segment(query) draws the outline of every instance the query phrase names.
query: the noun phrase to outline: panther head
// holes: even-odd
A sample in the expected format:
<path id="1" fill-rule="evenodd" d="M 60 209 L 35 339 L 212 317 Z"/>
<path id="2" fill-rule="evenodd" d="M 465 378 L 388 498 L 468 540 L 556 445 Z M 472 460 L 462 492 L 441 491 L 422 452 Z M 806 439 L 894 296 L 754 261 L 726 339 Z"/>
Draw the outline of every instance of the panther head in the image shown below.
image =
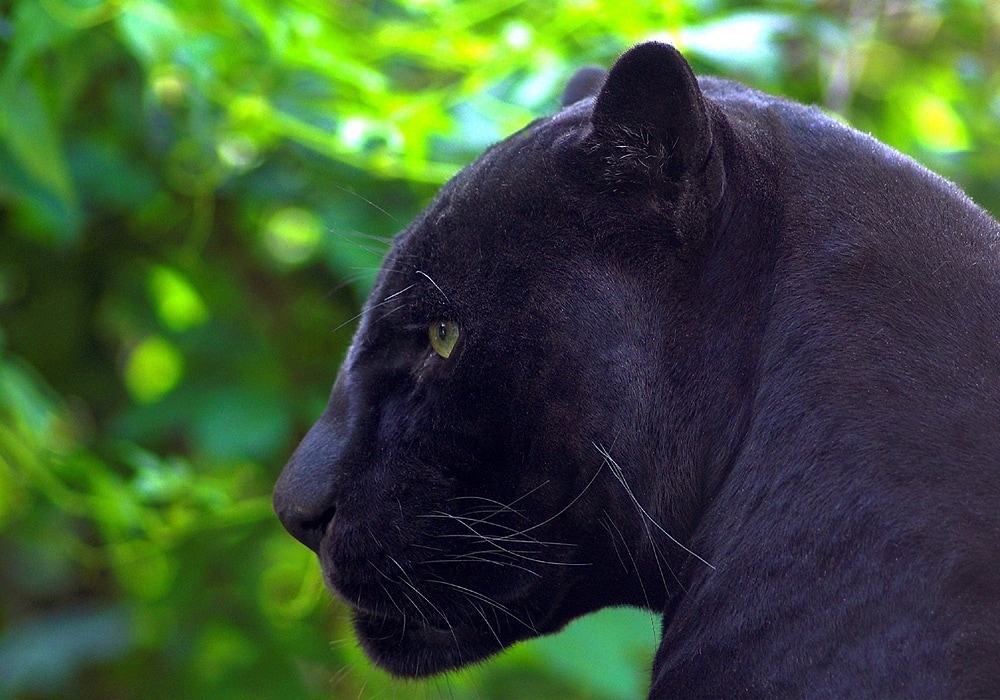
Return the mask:
<path id="1" fill-rule="evenodd" d="M 740 420 L 740 354 L 725 329 L 747 323 L 750 291 L 704 276 L 706 258 L 718 254 L 717 233 L 733 215 L 726 194 L 725 151 L 735 147 L 727 119 L 703 93 L 687 63 L 672 47 L 648 43 L 627 52 L 607 75 L 588 69 L 566 89 L 563 111 L 534 123 L 492 148 L 447 184 L 424 212 L 396 238 L 384 262 L 327 406 L 287 464 L 274 493 L 275 510 L 290 533 L 318 554 L 327 586 L 351 607 L 357 635 L 373 661 L 399 676 L 423 676 L 483 659 L 521 639 L 555 631 L 577 616 L 606 606 L 635 605 L 662 611 L 679 587 L 684 566 L 705 566 L 686 544 L 718 465 L 724 463 Z M 733 364 L 732 382 L 711 371 L 718 362 Z"/>

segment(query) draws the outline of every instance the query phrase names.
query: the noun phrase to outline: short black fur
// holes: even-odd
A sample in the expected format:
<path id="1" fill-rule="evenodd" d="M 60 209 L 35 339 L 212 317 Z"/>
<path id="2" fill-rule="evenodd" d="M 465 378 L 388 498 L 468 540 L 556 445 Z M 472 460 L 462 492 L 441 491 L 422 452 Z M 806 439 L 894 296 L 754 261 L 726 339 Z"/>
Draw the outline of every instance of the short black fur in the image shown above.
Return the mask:
<path id="1" fill-rule="evenodd" d="M 275 509 L 290 532 L 318 553 L 328 585 L 354 609 L 356 630 L 372 659 L 395 674 L 419 677 L 478 661 L 521 639 L 556 631 L 576 616 L 610 605 L 644 606 L 664 614 L 662 642 L 654 664 L 650 698 L 907 697 L 990 697 L 1000 684 L 1000 226 L 952 185 L 889 148 L 811 109 L 722 80 L 697 78 L 675 49 L 651 42 L 628 51 L 608 73 L 590 68 L 567 86 L 562 111 L 509 137 L 448 183 L 427 210 L 395 239 L 325 411 L 293 456 L 274 490 Z M 457 324 L 461 336 L 447 359 L 433 350 L 427 331 L 444 320 Z"/>

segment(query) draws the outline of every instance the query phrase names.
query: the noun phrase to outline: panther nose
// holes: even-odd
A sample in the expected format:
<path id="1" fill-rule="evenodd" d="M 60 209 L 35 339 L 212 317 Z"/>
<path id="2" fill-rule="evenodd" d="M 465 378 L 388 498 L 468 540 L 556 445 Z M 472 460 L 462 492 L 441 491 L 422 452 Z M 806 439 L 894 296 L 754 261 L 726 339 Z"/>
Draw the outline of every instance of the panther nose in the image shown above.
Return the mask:
<path id="1" fill-rule="evenodd" d="M 313 551 L 318 553 L 327 525 L 332 517 L 332 514 L 323 513 L 318 515 L 297 509 L 293 507 L 282 510 L 275 509 L 279 519 L 287 531 L 296 539 Z"/>
<path id="2" fill-rule="evenodd" d="M 336 431 L 331 430 L 327 412 L 307 433 L 287 464 L 277 482 L 273 494 L 273 505 L 280 522 L 292 536 L 315 552 L 319 550 L 322 540 L 336 508 L 335 475 L 340 451 Z"/>
<path id="3" fill-rule="evenodd" d="M 323 508 L 318 504 L 303 504 L 295 499 L 296 489 L 302 485 L 288 483 L 292 480 L 283 478 L 289 473 L 287 466 L 275 488 L 273 500 L 274 509 L 283 527 L 297 540 L 315 552 L 318 552 L 328 524 L 333 517 L 334 507 Z"/>

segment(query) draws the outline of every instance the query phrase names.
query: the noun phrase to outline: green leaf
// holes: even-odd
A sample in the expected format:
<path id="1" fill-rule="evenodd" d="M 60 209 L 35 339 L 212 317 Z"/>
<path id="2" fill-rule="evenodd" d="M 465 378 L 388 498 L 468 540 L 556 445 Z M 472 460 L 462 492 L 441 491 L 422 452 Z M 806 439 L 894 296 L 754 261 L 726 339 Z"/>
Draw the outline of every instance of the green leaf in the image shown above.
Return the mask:
<path id="1" fill-rule="evenodd" d="M 961 118 L 947 100 L 937 95 L 926 93 L 915 96 L 912 113 L 913 127 L 916 138 L 923 147 L 937 151 L 963 151 L 969 148 L 970 143 L 967 129 Z"/>
<path id="2" fill-rule="evenodd" d="M 83 667 L 98 660 L 115 658 L 122 655 L 134 642 L 128 609 L 122 604 L 104 607 L 71 607 L 51 612 L 41 617 L 7 629 L 0 638 L 0 696 L 14 697 L 26 692 L 51 692 L 61 689 L 66 690 L 74 674 Z"/>
<path id="3" fill-rule="evenodd" d="M 154 402 L 172 390 L 182 378 L 184 370 L 184 359 L 180 352 L 166 340 L 158 336 L 150 336 L 139 343 L 129 355 L 124 368 L 124 380 L 132 396 L 138 401 L 144 403 Z"/>
<path id="4" fill-rule="evenodd" d="M 161 62 L 165 62 L 185 37 L 175 17 L 166 4 L 149 0 L 136 0 L 127 4 L 117 21 L 121 33 L 137 57 L 149 66 L 153 66 Z"/>
<path id="5" fill-rule="evenodd" d="M 63 150 L 60 132 L 53 117 L 49 112 L 34 81 L 27 77 L 16 78 L 8 74 L 0 85 L 0 147 L 0 162 L 10 159 L 15 168 L 0 170 L 0 185 L 20 196 L 21 203 L 27 205 L 38 215 L 47 220 L 49 231 L 54 238 L 65 241 L 76 237 L 82 222 L 82 216 Z"/>
<path id="6" fill-rule="evenodd" d="M 647 669 L 657 646 L 659 620 L 647 611 L 623 608 L 603 610 L 575 621 L 557 636 L 543 638 L 533 643 L 548 663 L 579 687 L 597 691 L 603 697 L 625 700 L 631 698 L 643 697 L 648 689 Z"/>

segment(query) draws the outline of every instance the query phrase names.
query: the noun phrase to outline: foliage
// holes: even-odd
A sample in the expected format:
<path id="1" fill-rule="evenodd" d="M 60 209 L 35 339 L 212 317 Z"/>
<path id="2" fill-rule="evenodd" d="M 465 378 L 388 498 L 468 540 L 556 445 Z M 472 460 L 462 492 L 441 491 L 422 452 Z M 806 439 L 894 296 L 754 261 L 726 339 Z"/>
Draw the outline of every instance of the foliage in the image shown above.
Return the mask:
<path id="1" fill-rule="evenodd" d="M 0 0 L 0 696 L 77 698 L 378 697 L 636 697 L 656 642 L 648 614 L 618 610 L 581 621 L 559 636 L 522 645 L 481 668 L 428 683 L 397 683 L 371 668 L 352 641 L 343 609 L 325 594 L 312 556 L 280 530 L 270 510 L 270 487 L 295 442 L 321 409 L 387 239 L 426 203 L 437 186 L 487 144 L 553 108 L 562 84 L 581 63 L 609 64 L 622 49 L 643 38 L 669 38 L 684 49 L 700 71 L 719 73 L 824 106 L 958 181 L 980 204 L 999 212 L 1000 132 L 1000 10 L 995 2 L 782 2 L 763 5 L 716 0 L 635 1 L 605 6 L 595 0 L 378 0 L 367 2 L 223 0 Z"/>

